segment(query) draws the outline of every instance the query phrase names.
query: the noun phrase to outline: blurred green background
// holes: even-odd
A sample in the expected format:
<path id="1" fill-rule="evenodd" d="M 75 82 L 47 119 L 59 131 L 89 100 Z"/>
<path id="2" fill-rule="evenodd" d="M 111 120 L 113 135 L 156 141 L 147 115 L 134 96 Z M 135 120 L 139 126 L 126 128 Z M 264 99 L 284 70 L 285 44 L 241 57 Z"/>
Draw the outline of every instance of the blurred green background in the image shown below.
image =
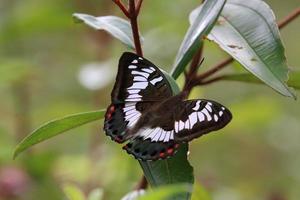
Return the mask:
<path id="1" fill-rule="evenodd" d="M 87 194 L 95 188 L 103 189 L 105 199 L 118 199 L 134 188 L 142 173 L 137 161 L 123 151 L 120 147 L 105 136 L 102 130 L 102 122 L 95 123 L 75 129 L 36 146 L 20 156 L 17 160 L 12 160 L 13 149 L 21 139 L 44 122 L 69 114 L 104 108 L 108 105 L 118 60 L 121 54 L 128 49 L 105 33 L 94 31 L 82 24 L 75 24 L 72 19 L 72 13 L 88 13 L 96 16 L 105 15 L 122 15 L 112 1 L 104 0 L 42 0 L 0 0 L 0 7 L 0 190 L 0 200 L 12 199 L 29 200 L 41 199 L 46 200 L 66 199 L 61 187 L 66 184 L 75 184 Z M 266 86 L 232 82 L 220 82 L 215 84 L 195 89 L 190 97 L 214 99 L 221 102 L 232 110 L 234 118 L 230 125 L 216 134 L 211 134 L 191 143 L 189 159 L 194 167 L 196 179 L 200 181 L 215 200 L 298 200 L 300 196 L 300 102 L 281 96 Z M 170 70 L 178 48 L 188 26 L 188 13 L 198 5 L 200 1 L 172 0 L 145 0 L 139 21 L 141 33 L 144 37 L 144 55 L 166 71 Z M 289 64 L 292 70 L 296 70 L 300 62 L 299 51 L 300 19 L 297 19 L 281 31 Z M 281 19 L 299 5 L 299 0 L 266 0 L 276 14 L 277 19 Z M 213 43 L 205 42 L 205 60 L 202 71 L 228 56 Z M 236 62 L 224 71 L 244 71 Z M 177 82 L 183 84 L 182 76 Z"/>

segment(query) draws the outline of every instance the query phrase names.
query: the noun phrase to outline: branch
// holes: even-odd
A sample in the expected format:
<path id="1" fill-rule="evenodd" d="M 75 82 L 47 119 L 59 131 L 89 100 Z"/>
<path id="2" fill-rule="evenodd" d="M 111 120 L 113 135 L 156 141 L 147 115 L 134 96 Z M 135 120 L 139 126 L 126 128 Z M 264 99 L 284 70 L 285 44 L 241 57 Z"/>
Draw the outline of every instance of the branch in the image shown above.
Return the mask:
<path id="1" fill-rule="evenodd" d="M 129 13 L 130 17 L 129 17 L 132 29 L 132 30 L 134 41 L 136 52 L 138 55 L 143 56 L 143 52 L 142 51 L 140 39 L 138 27 L 137 21 L 138 13 L 136 11 L 135 0 L 129 0 Z"/>
<path id="2" fill-rule="evenodd" d="M 225 67 L 229 64 L 235 60 L 231 57 L 229 58 L 228 58 L 222 61 L 216 65 L 211 69 L 204 73 L 198 76 L 197 79 L 201 81 L 202 80 L 210 76 L 219 71 Z"/>
<path id="3" fill-rule="evenodd" d="M 138 0 L 136 8 L 136 10 L 137 16 L 139 14 L 141 6 L 143 2 L 143 0 Z"/>
<path id="4" fill-rule="evenodd" d="M 278 22 L 278 26 L 280 30 L 282 28 L 284 27 L 299 16 L 300 14 L 300 7 L 298 8 L 297 8 L 288 15 L 285 18 Z"/>
<path id="5" fill-rule="evenodd" d="M 121 9 L 125 16 L 128 16 L 126 17 L 130 18 L 129 11 L 128 10 L 123 3 L 119 0 L 113 0 L 114 3 Z"/>

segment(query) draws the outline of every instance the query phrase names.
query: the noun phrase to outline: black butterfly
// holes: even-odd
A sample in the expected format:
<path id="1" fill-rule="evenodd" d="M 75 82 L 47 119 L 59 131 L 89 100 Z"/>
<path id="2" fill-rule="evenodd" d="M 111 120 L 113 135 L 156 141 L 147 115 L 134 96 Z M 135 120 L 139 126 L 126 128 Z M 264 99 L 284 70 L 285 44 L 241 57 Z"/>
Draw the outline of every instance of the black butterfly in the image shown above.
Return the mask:
<path id="1" fill-rule="evenodd" d="M 169 83 L 161 70 L 149 61 L 133 53 L 125 52 L 121 57 L 119 61 L 118 72 L 113 90 L 111 94 L 112 103 L 106 110 L 104 129 L 107 135 L 113 140 L 119 143 L 129 141 L 123 148 L 130 154 L 134 155 L 136 159 L 147 160 L 154 160 L 167 158 L 175 153 L 181 143 L 188 142 L 209 132 L 217 130 L 222 128 L 230 122 L 232 116 L 229 110 L 217 102 L 202 99 L 188 100 L 184 100 L 184 95 L 180 94 L 174 96 Z"/>

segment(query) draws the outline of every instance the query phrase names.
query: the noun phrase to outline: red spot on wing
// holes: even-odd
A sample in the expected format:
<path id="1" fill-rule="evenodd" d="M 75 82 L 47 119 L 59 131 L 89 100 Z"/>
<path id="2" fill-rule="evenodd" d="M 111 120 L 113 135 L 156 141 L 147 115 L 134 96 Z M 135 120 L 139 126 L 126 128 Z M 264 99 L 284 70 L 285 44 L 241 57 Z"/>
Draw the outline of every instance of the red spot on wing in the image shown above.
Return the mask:
<path id="1" fill-rule="evenodd" d="M 106 117 L 109 119 L 111 119 L 112 116 L 111 113 L 107 113 Z"/>
<path id="2" fill-rule="evenodd" d="M 115 110 L 115 106 L 113 104 L 110 108 L 110 113 L 113 113 Z"/>
<path id="3" fill-rule="evenodd" d="M 162 151 L 159 155 L 160 158 L 164 158 L 165 157 L 165 153 L 163 152 Z"/>
<path id="4" fill-rule="evenodd" d="M 169 148 L 167 151 L 167 153 L 171 155 L 172 153 L 173 155 L 174 149 L 173 148 Z"/>

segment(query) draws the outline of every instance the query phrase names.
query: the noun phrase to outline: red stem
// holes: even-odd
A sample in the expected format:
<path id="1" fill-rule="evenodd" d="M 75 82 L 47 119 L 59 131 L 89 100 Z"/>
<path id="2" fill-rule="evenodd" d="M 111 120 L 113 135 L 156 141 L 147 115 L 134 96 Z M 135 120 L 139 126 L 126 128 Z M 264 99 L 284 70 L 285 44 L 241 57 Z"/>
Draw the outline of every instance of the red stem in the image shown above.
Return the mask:
<path id="1" fill-rule="evenodd" d="M 137 16 L 139 14 L 141 6 L 143 2 L 143 0 L 138 0 L 136 8 L 136 10 Z"/>
<path id="2" fill-rule="evenodd" d="M 278 25 L 279 29 L 284 27 L 299 16 L 300 14 L 300 7 L 298 8 L 297 8 L 288 15 L 282 20 L 278 22 Z"/>
<path id="3" fill-rule="evenodd" d="M 142 51 L 140 39 L 138 26 L 137 21 L 138 13 L 136 11 L 135 0 L 129 0 L 129 9 L 130 21 L 132 29 L 133 36 L 136 52 L 138 55 L 143 56 L 143 52 Z"/>
<path id="4" fill-rule="evenodd" d="M 119 0 L 113 0 L 114 3 L 121 9 L 125 16 L 128 16 L 126 17 L 130 18 L 130 15 L 128 10 L 123 3 Z"/>

